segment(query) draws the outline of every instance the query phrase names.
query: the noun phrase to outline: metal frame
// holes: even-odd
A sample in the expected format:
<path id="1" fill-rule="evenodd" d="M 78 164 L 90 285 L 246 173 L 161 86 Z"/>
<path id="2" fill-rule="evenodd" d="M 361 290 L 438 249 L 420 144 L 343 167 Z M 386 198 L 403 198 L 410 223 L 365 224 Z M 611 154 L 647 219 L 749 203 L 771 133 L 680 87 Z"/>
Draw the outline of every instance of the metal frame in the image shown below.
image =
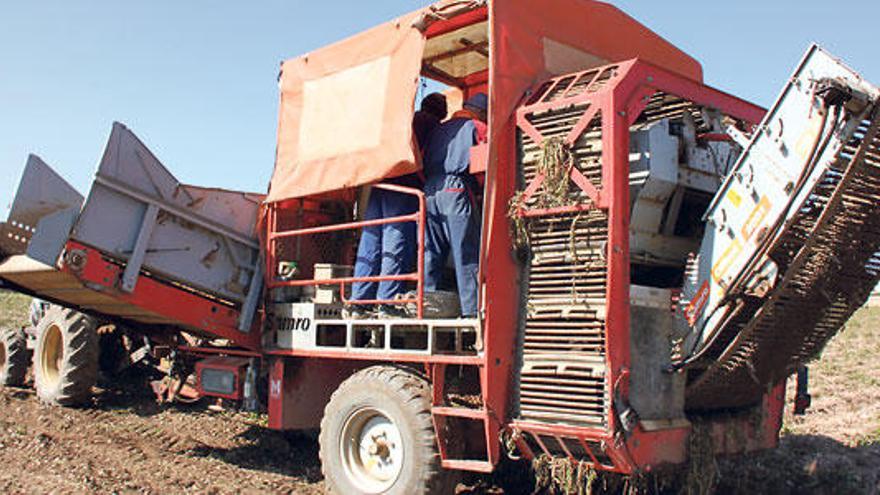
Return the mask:
<path id="1" fill-rule="evenodd" d="M 444 468 L 491 472 L 501 457 L 499 434 L 507 432 L 527 457 L 536 455 L 524 438 L 528 436 L 547 453 L 551 450 L 541 438 L 553 438 L 573 460 L 576 454 L 566 447 L 566 439 L 577 443 L 595 468 L 627 474 L 658 463 L 682 461 L 689 427 L 678 425 L 666 430 L 648 431 L 641 426 L 626 435 L 619 423 L 616 407 L 610 407 L 605 429 L 512 420 L 508 411 L 516 328 L 498 323 L 495 313 L 518 314 L 518 301 L 497 296 L 492 287 L 511 283 L 510 279 L 487 281 L 484 294 L 493 294 L 494 308 L 488 312 L 484 324 L 485 346 L 478 355 L 442 355 L 383 349 L 378 350 L 338 348 L 268 350 L 262 355 L 277 358 L 313 358 L 371 362 L 377 361 L 422 364 L 434 385 L 432 414 Z M 630 61 L 614 65 L 616 73 L 601 90 L 544 102 L 538 96 L 518 111 L 514 124 L 534 138 L 543 139 L 524 117 L 527 113 L 576 104 L 591 106 L 567 140 L 573 143 L 595 118 L 601 117 L 603 147 L 601 187 L 595 187 L 581 175 L 573 172 L 570 179 L 590 197 L 590 203 L 564 208 L 520 212 L 525 216 L 544 216 L 601 207 L 609 212 L 606 347 L 606 384 L 613 384 L 607 393 L 626 398 L 628 394 L 630 361 L 629 340 L 629 127 L 643 110 L 648 96 L 660 90 L 718 110 L 751 123 L 759 122 L 763 109 L 640 61 Z M 418 213 L 392 218 L 277 232 L 278 203 L 267 207 L 265 267 L 268 288 L 337 284 L 389 280 L 412 280 L 418 284 L 418 300 L 360 302 L 398 304 L 417 303 L 420 318 L 423 311 L 424 242 L 426 206 L 423 192 L 414 189 L 382 184 L 374 187 L 419 197 Z M 417 273 L 396 276 L 350 277 L 333 280 L 274 280 L 277 240 L 400 222 L 417 222 L 419 235 Z M 93 248 L 71 241 L 66 248 L 82 253 L 82 262 L 62 267 L 96 290 L 109 293 L 120 300 L 179 321 L 182 327 L 196 329 L 230 340 L 246 349 L 260 350 L 260 333 L 238 331 L 239 312 L 218 302 L 139 274 L 130 294 L 116 286 L 125 271 Z M 445 446 L 450 434 L 445 427 L 449 417 L 482 422 L 487 449 L 485 460 L 449 459 Z M 448 365 L 474 366 L 479 370 L 482 404 L 476 408 L 445 406 L 443 372 Z M 516 273 L 515 265 L 509 256 L 483 254 L 482 273 Z M 512 174 L 516 166 L 512 150 L 498 150 L 500 173 Z M 283 379 L 283 359 L 273 359 L 271 367 L 274 379 Z M 540 188 L 540 178 L 528 186 L 530 196 Z M 596 78 L 608 67 L 596 69 Z M 493 220 L 507 224 L 505 216 Z M 559 77 L 545 91 L 561 82 Z M 502 215 L 497 210 L 486 214 Z"/>
<path id="2" fill-rule="evenodd" d="M 428 359 L 438 356 L 458 355 L 478 357 L 478 352 L 470 353 L 463 349 L 463 335 L 471 333 L 477 336 L 481 328 L 477 319 L 364 319 L 360 320 L 328 319 L 315 319 L 313 325 L 315 331 L 310 335 L 315 342 L 307 346 L 303 344 L 296 348 L 305 351 L 330 351 L 352 353 L 375 354 L 374 359 L 385 360 L 388 354 L 421 356 Z M 422 349 L 408 349 L 392 347 L 392 334 L 407 333 L 400 327 L 419 327 L 426 333 L 426 346 Z M 355 332 L 365 329 L 357 327 L 381 328 L 383 333 L 383 341 L 379 347 L 355 346 Z M 319 330 L 322 326 L 345 327 L 345 345 L 322 345 L 317 343 Z M 437 329 L 455 330 L 455 350 L 446 352 L 438 352 L 436 346 Z"/>
<path id="3" fill-rule="evenodd" d="M 277 216 L 278 204 L 269 204 L 266 225 L 266 274 L 267 278 L 266 285 L 269 289 L 284 287 L 330 285 L 339 284 L 342 297 L 345 293 L 345 285 L 358 282 L 413 281 L 417 283 L 417 295 L 415 299 L 344 301 L 348 304 L 360 304 L 364 305 L 383 304 L 402 305 L 412 303 L 417 304 L 417 318 L 422 319 L 424 308 L 424 263 L 426 204 L 425 194 L 421 190 L 390 184 L 376 184 L 374 188 L 415 196 L 419 202 L 419 210 L 412 214 L 395 217 L 284 231 L 277 231 Z M 417 226 L 417 273 L 398 275 L 384 275 L 369 277 L 349 277 L 334 279 L 316 279 L 281 281 L 274 278 L 277 256 L 277 240 L 338 231 L 360 229 L 367 227 L 405 222 L 415 222 Z"/>
<path id="4" fill-rule="evenodd" d="M 520 210 L 519 214 L 526 217 L 549 216 L 598 208 L 608 211 L 609 218 L 606 327 L 606 394 L 611 398 L 628 398 L 630 366 L 630 267 L 629 244 L 630 203 L 629 192 L 629 149 L 630 127 L 644 110 L 651 95 L 662 92 L 714 109 L 754 125 L 759 123 L 765 111 L 750 103 L 639 60 L 630 61 L 558 77 L 535 88 L 535 92 L 516 114 L 516 127 L 539 144 L 545 139 L 526 119 L 527 114 L 580 105 L 587 107 L 582 118 L 565 140 L 569 144 L 574 143 L 597 117 L 601 118 L 602 142 L 602 184 L 598 189 L 578 173 L 571 173 L 571 179 L 590 199 L 590 203 L 546 210 Z M 625 434 L 618 418 L 618 407 L 614 399 L 608 413 L 606 429 L 514 421 L 507 427 L 525 455 L 535 455 L 522 439 L 524 434 L 538 439 L 542 435 L 558 439 L 569 438 L 584 445 L 600 445 L 612 464 L 603 464 L 593 457 L 588 461 L 597 469 L 628 473 L 657 463 L 683 461 L 688 428 L 677 425 L 666 430 L 648 431 L 640 426 Z M 498 381 L 511 373 L 510 365 L 501 370 L 494 368 L 487 378 L 490 389 L 485 401 L 491 409 L 506 411 L 506 395 L 500 398 Z M 598 91 L 574 91 L 573 86 L 583 77 L 592 77 L 592 81 L 582 88 L 589 88 L 604 74 L 610 75 Z M 524 197 L 532 196 L 539 190 L 544 177 L 538 176 L 525 188 Z M 486 333 L 505 332 L 514 342 L 517 336 L 509 329 L 497 329 L 487 325 Z M 506 173 L 513 173 L 515 162 L 499 164 Z M 494 263 L 502 257 L 487 257 L 488 263 Z"/>
<path id="5" fill-rule="evenodd" d="M 344 297 L 346 283 L 400 280 L 417 282 L 417 298 L 402 300 L 345 301 L 354 304 L 417 304 L 418 319 L 406 324 L 423 324 L 426 199 L 420 190 L 380 183 L 376 188 L 413 195 L 419 198 L 419 212 L 397 217 L 277 232 L 278 211 L 284 205 L 267 205 L 264 265 L 255 267 L 250 291 L 240 311 L 233 305 L 194 290 L 167 283 L 143 273 L 142 266 L 148 241 L 161 209 L 255 249 L 258 244 L 222 225 L 193 215 L 177 206 L 161 203 L 99 174 L 95 183 L 148 204 L 133 253 L 124 266 L 108 254 L 78 241 L 66 242 L 66 256 L 59 262 L 60 270 L 76 277 L 87 288 L 112 297 L 120 302 L 169 319 L 177 327 L 226 339 L 247 350 L 182 347 L 178 350 L 198 355 L 225 354 L 232 356 L 270 357 L 270 424 L 279 424 L 277 399 L 282 393 L 286 357 L 372 362 L 380 361 L 422 364 L 433 385 L 432 411 L 443 467 L 488 472 L 500 461 L 500 433 L 507 434 L 528 458 L 538 454 L 529 446 L 534 443 L 546 454 L 552 453 L 544 438 L 554 439 L 569 459 L 579 460 L 566 441 L 579 445 L 594 468 L 628 474 L 661 463 L 683 459 L 689 426 L 668 425 L 667 429 L 648 430 L 643 423 L 626 433 L 620 423 L 615 398 L 628 396 L 630 370 L 629 129 L 647 105 L 647 98 L 660 91 L 708 106 L 755 125 L 762 120 L 764 109 L 647 63 L 633 60 L 556 78 L 538 87 L 511 122 L 492 122 L 492 167 L 497 168 L 488 176 L 498 178 L 494 209 L 488 212 L 497 235 L 499 225 L 507 226 L 506 207 L 514 192 L 511 178 L 517 168 L 513 135 L 517 128 L 540 144 L 544 139 L 525 117 L 529 113 L 579 105 L 590 107 L 565 140 L 574 143 L 596 118 L 602 118 L 602 187 L 597 187 L 573 167 L 569 177 L 585 194 L 590 202 L 559 208 L 518 211 L 522 217 L 551 216 L 599 208 L 608 211 L 606 354 L 606 390 L 610 403 L 605 429 L 511 420 L 509 408 L 512 370 L 517 333 L 514 322 L 520 307 L 512 280 L 497 275 L 518 273 L 515 259 L 498 250 L 508 239 L 502 234 L 490 244 L 484 242 L 481 269 L 483 322 L 476 321 L 477 341 L 485 346 L 475 355 L 432 355 L 430 334 L 428 352 L 407 352 L 389 348 L 390 328 L 383 349 L 351 349 L 351 323 L 347 323 L 346 347 L 261 351 L 261 321 L 251 325 L 259 300 L 259 283 L 264 276 L 268 288 L 338 284 Z M 277 241 L 284 239 L 402 222 L 418 223 L 418 260 L 416 273 L 403 275 L 276 281 Z M 485 460 L 449 459 L 445 446 L 447 417 L 483 422 L 487 452 Z M 474 409 L 444 405 L 445 370 L 448 365 L 471 366 L 479 370 L 482 404 Z M 760 448 L 775 443 L 781 419 L 784 393 L 784 382 L 768 394 L 760 407 L 767 413 L 764 422 L 754 430 L 766 440 L 753 447 Z M 489 15 L 485 2 L 477 2 L 475 7 L 426 26 L 425 35 L 430 38 L 488 19 Z M 461 79 L 429 73 L 466 88 L 485 85 L 491 76 L 488 69 Z M 609 73 L 600 90 L 575 92 L 574 85 L 592 73 L 588 87 Z M 713 434 L 740 427 L 741 419 L 715 421 Z M 539 191 L 544 178 L 540 176 L 526 187 L 525 199 Z M 464 52 L 481 49 L 482 43 L 460 49 Z M 727 138 L 709 134 L 700 138 L 711 140 Z M 549 93 L 562 94 L 561 98 L 546 98 Z"/>
<path id="6" fill-rule="evenodd" d="M 234 344 L 250 350 L 259 350 L 261 336 L 258 329 L 249 328 L 246 332 L 239 330 L 240 311 L 234 307 L 173 285 L 164 283 L 143 274 L 138 274 L 137 282 L 131 291 L 125 291 L 120 286 L 125 271 L 120 265 L 97 250 L 75 241 L 69 241 L 66 245 L 66 254 L 60 262 L 60 270 L 76 277 L 88 288 L 113 297 L 122 302 L 176 321 L 185 330 L 210 334 L 218 338 L 228 339 Z"/>
<path id="7" fill-rule="evenodd" d="M 548 454 L 550 450 L 541 438 L 554 438 L 571 459 L 576 456 L 566 445 L 566 439 L 580 446 L 588 458 L 583 460 L 600 470 L 629 473 L 666 462 L 683 462 L 690 425 L 678 424 L 650 430 L 641 424 L 626 433 L 619 421 L 616 400 L 609 409 L 605 429 L 511 420 L 509 408 L 517 330 L 509 321 L 520 309 L 510 280 L 488 279 L 486 273 L 518 273 L 513 256 L 483 252 L 481 270 L 483 289 L 481 300 L 485 311 L 483 351 L 476 356 L 424 355 L 384 350 L 312 349 L 270 350 L 265 353 L 274 357 L 335 359 L 354 361 L 378 361 L 423 364 L 433 385 L 433 417 L 443 467 L 490 473 L 501 459 L 501 432 L 510 436 L 526 456 L 536 455 L 524 439 L 529 436 Z M 492 124 L 499 127 L 490 134 L 506 137 L 490 145 L 496 158 L 496 177 L 513 175 L 516 167 L 513 132 L 517 127 L 540 144 L 543 138 L 524 116 L 529 113 L 582 104 L 590 107 L 566 139 L 569 144 L 577 140 L 596 118 L 601 118 L 603 151 L 601 187 L 596 187 L 579 172 L 572 172 L 571 179 L 588 196 L 589 203 L 560 208 L 518 212 L 525 217 L 543 216 L 601 208 L 609 213 L 606 339 L 606 394 L 624 399 L 628 396 L 630 371 L 629 130 L 646 106 L 648 97 L 660 91 L 715 109 L 753 125 L 759 123 L 765 111 L 745 101 L 644 62 L 633 60 L 578 73 L 562 87 L 565 75 L 535 88 L 543 94 L 534 94 L 510 122 Z M 420 213 L 400 217 L 280 232 L 276 231 L 279 204 L 268 205 L 266 232 L 268 288 L 338 283 L 344 290 L 345 284 L 362 281 L 413 280 L 419 284 L 419 317 L 421 312 L 423 266 L 414 274 L 329 280 L 274 281 L 276 243 L 279 239 L 407 221 L 419 221 L 419 261 L 424 254 L 424 197 L 420 191 L 382 184 L 377 187 L 419 196 Z M 482 422 L 487 449 L 485 460 L 450 459 L 444 445 L 451 434 L 445 431 L 448 417 Z M 474 366 L 479 370 L 482 404 L 476 408 L 445 406 L 443 372 L 448 365 Z M 579 78 L 592 72 L 595 80 L 607 71 L 611 74 L 599 90 L 574 94 L 571 87 Z M 506 177 L 496 200 L 505 206 L 515 192 Z M 506 207 L 488 211 L 496 225 L 507 225 Z M 282 379 L 283 359 L 274 359 L 273 376 Z M 544 102 L 544 96 L 555 88 L 564 97 Z M 526 191 L 527 196 L 535 194 L 541 186 L 540 176 Z M 364 304 L 388 303 L 384 301 L 369 301 Z M 489 293 L 493 302 L 486 308 Z"/>

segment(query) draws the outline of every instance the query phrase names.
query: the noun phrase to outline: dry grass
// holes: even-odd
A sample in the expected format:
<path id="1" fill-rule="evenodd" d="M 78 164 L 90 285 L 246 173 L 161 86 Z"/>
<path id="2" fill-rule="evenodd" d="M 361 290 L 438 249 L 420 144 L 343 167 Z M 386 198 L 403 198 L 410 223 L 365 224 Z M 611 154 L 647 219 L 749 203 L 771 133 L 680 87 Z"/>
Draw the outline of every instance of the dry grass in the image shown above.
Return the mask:
<path id="1" fill-rule="evenodd" d="M 845 330 L 832 341 L 825 350 L 820 360 L 811 367 L 813 404 L 808 414 L 802 417 L 787 417 L 786 433 L 802 435 L 831 435 L 837 440 L 849 446 L 880 442 L 880 308 L 865 308 L 852 319 Z"/>
<path id="2" fill-rule="evenodd" d="M 791 403 L 787 409 L 780 449 L 740 459 L 721 461 L 722 477 L 718 493 L 805 494 L 876 494 L 880 493 L 880 308 L 865 308 L 855 315 L 843 332 L 834 338 L 817 361 L 810 366 L 810 391 L 813 397 L 812 406 L 806 416 L 796 417 L 791 414 Z M 788 394 L 789 402 L 794 394 L 794 384 L 790 382 Z"/>
<path id="3" fill-rule="evenodd" d="M 28 309 L 31 298 L 17 293 L 4 290 L 0 290 L 0 327 L 18 327 L 27 323 Z"/>

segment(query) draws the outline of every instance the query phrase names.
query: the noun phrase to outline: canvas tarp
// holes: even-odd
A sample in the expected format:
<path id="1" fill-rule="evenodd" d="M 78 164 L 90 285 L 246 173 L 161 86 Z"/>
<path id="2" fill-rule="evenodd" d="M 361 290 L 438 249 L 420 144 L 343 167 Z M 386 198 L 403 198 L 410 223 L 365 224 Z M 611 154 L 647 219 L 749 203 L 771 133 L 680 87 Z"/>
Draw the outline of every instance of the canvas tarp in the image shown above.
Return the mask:
<path id="1" fill-rule="evenodd" d="M 268 198 L 270 202 L 327 192 L 377 181 L 385 177 L 402 175 L 418 169 L 412 144 L 412 110 L 418 84 L 425 35 L 413 26 L 420 14 L 414 13 L 314 52 L 283 63 L 280 83 L 281 95 L 276 162 Z"/>
<path id="2" fill-rule="evenodd" d="M 428 9 L 422 9 L 333 45 L 283 63 L 276 162 L 267 200 L 272 202 L 346 189 L 417 171 L 419 165 L 412 142 L 411 119 L 425 43 L 424 33 L 415 27 Z M 637 57 L 699 81 L 703 72 L 697 62 L 613 6 L 602 2 L 587 0 L 498 0 L 490 2 L 491 100 L 490 128 L 494 161 L 507 147 L 493 141 L 504 134 L 513 139 L 512 114 L 524 90 L 548 76 Z M 460 4 L 479 4 L 473 1 L 447 0 L 430 6 L 435 10 Z"/>

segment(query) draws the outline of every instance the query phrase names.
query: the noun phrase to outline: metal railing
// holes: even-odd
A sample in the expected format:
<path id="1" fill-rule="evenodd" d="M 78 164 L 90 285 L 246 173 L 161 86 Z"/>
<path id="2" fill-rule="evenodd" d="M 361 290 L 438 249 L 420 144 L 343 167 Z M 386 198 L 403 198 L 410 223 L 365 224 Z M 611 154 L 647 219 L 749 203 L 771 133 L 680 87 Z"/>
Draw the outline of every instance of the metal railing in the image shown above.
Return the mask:
<path id="1" fill-rule="evenodd" d="M 424 294 L 424 265 L 426 202 L 424 191 L 392 184 L 377 184 L 372 187 L 417 197 L 419 202 L 419 210 L 411 214 L 393 217 L 344 223 L 340 224 L 283 231 L 274 231 L 277 227 L 277 205 L 271 205 L 268 210 L 267 225 L 267 255 L 266 259 L 268 279 L 267 285 L 269 289 L 283 287 L 321 286 L 338 284 L 340 288 L 340 296 L 344 304 L 363 305 L 390 304 L 395 305 L 416 304 L 418 318 L 423 318 Z M 364 277 L 348 277 L 329 279 L 277 280 L 276 251 L 277 240 L 313 235 L 407 222 L 415 222 L 417 226 L 417 267 L 415 273 L 394 275 L 383 275 Z M 347 284 L 377 282 L 384 281 L 416 281 L 416 297 L 390 300 L 351 300 L 345 298 L 345 288 Z"/>

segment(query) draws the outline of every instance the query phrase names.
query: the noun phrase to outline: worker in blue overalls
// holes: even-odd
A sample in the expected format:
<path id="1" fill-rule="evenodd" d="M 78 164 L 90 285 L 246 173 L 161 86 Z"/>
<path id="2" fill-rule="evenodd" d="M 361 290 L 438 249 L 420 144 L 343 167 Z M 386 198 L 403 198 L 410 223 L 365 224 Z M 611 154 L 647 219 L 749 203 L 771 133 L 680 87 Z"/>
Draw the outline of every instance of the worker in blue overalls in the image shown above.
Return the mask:
<path id="1" fill-rule="evenodd" d="M 477 317 L 478 279 L 481 220 L 480 209 L 475 200 L 480 186 L 470 172 L 470 149 L 486 137 L 486 118 L 489 98 L 481 92 L 464 102 L 464 109 L 455 113 L 452 118 L 433 131 L 429 139 L 424 159 L 425 191 L 427 202 L 427 219 L 425 259 L 425 290 L 434 292 L 439 288 L 447 259 L 451 253 L 454 264 L 462 318 L 473 318 Z"/>
<path id="2" fill-rule="evenodd" d="M 411 222 L 365 227 L 361 236 L 354 268 L 354 277 L 371 277 L 380 275 L 399 275 L 412 272 L 415 261 L 416 237 L 416 224 Z M 365 220 L 403 216 L 418 211 L 418 199 L 414 196 L 381 189 L 372 188 L 364 216 Z M 414 116 L 413 133 L 420 152 L 425 145 L 427 138 L 447 115 L 447 105 L 445 95 L 433 93 L 423 99 L 420 110 Z M 352 284 L 351 301 L 393 300 L 405 290 L 405 281 L 382 281 L 378 282 L 360 282 Z M 383 182 L 418 189 L 422 187 L 422 181 L 418 174 L 411 174 Z M 351 305 L 344 310 L 347 318 L 363 318 L 369 316 L 371 306 Z M 400 307 L 391 305 L 379 305 L 379 317 L 401 317 L 406 315 Z"/>

